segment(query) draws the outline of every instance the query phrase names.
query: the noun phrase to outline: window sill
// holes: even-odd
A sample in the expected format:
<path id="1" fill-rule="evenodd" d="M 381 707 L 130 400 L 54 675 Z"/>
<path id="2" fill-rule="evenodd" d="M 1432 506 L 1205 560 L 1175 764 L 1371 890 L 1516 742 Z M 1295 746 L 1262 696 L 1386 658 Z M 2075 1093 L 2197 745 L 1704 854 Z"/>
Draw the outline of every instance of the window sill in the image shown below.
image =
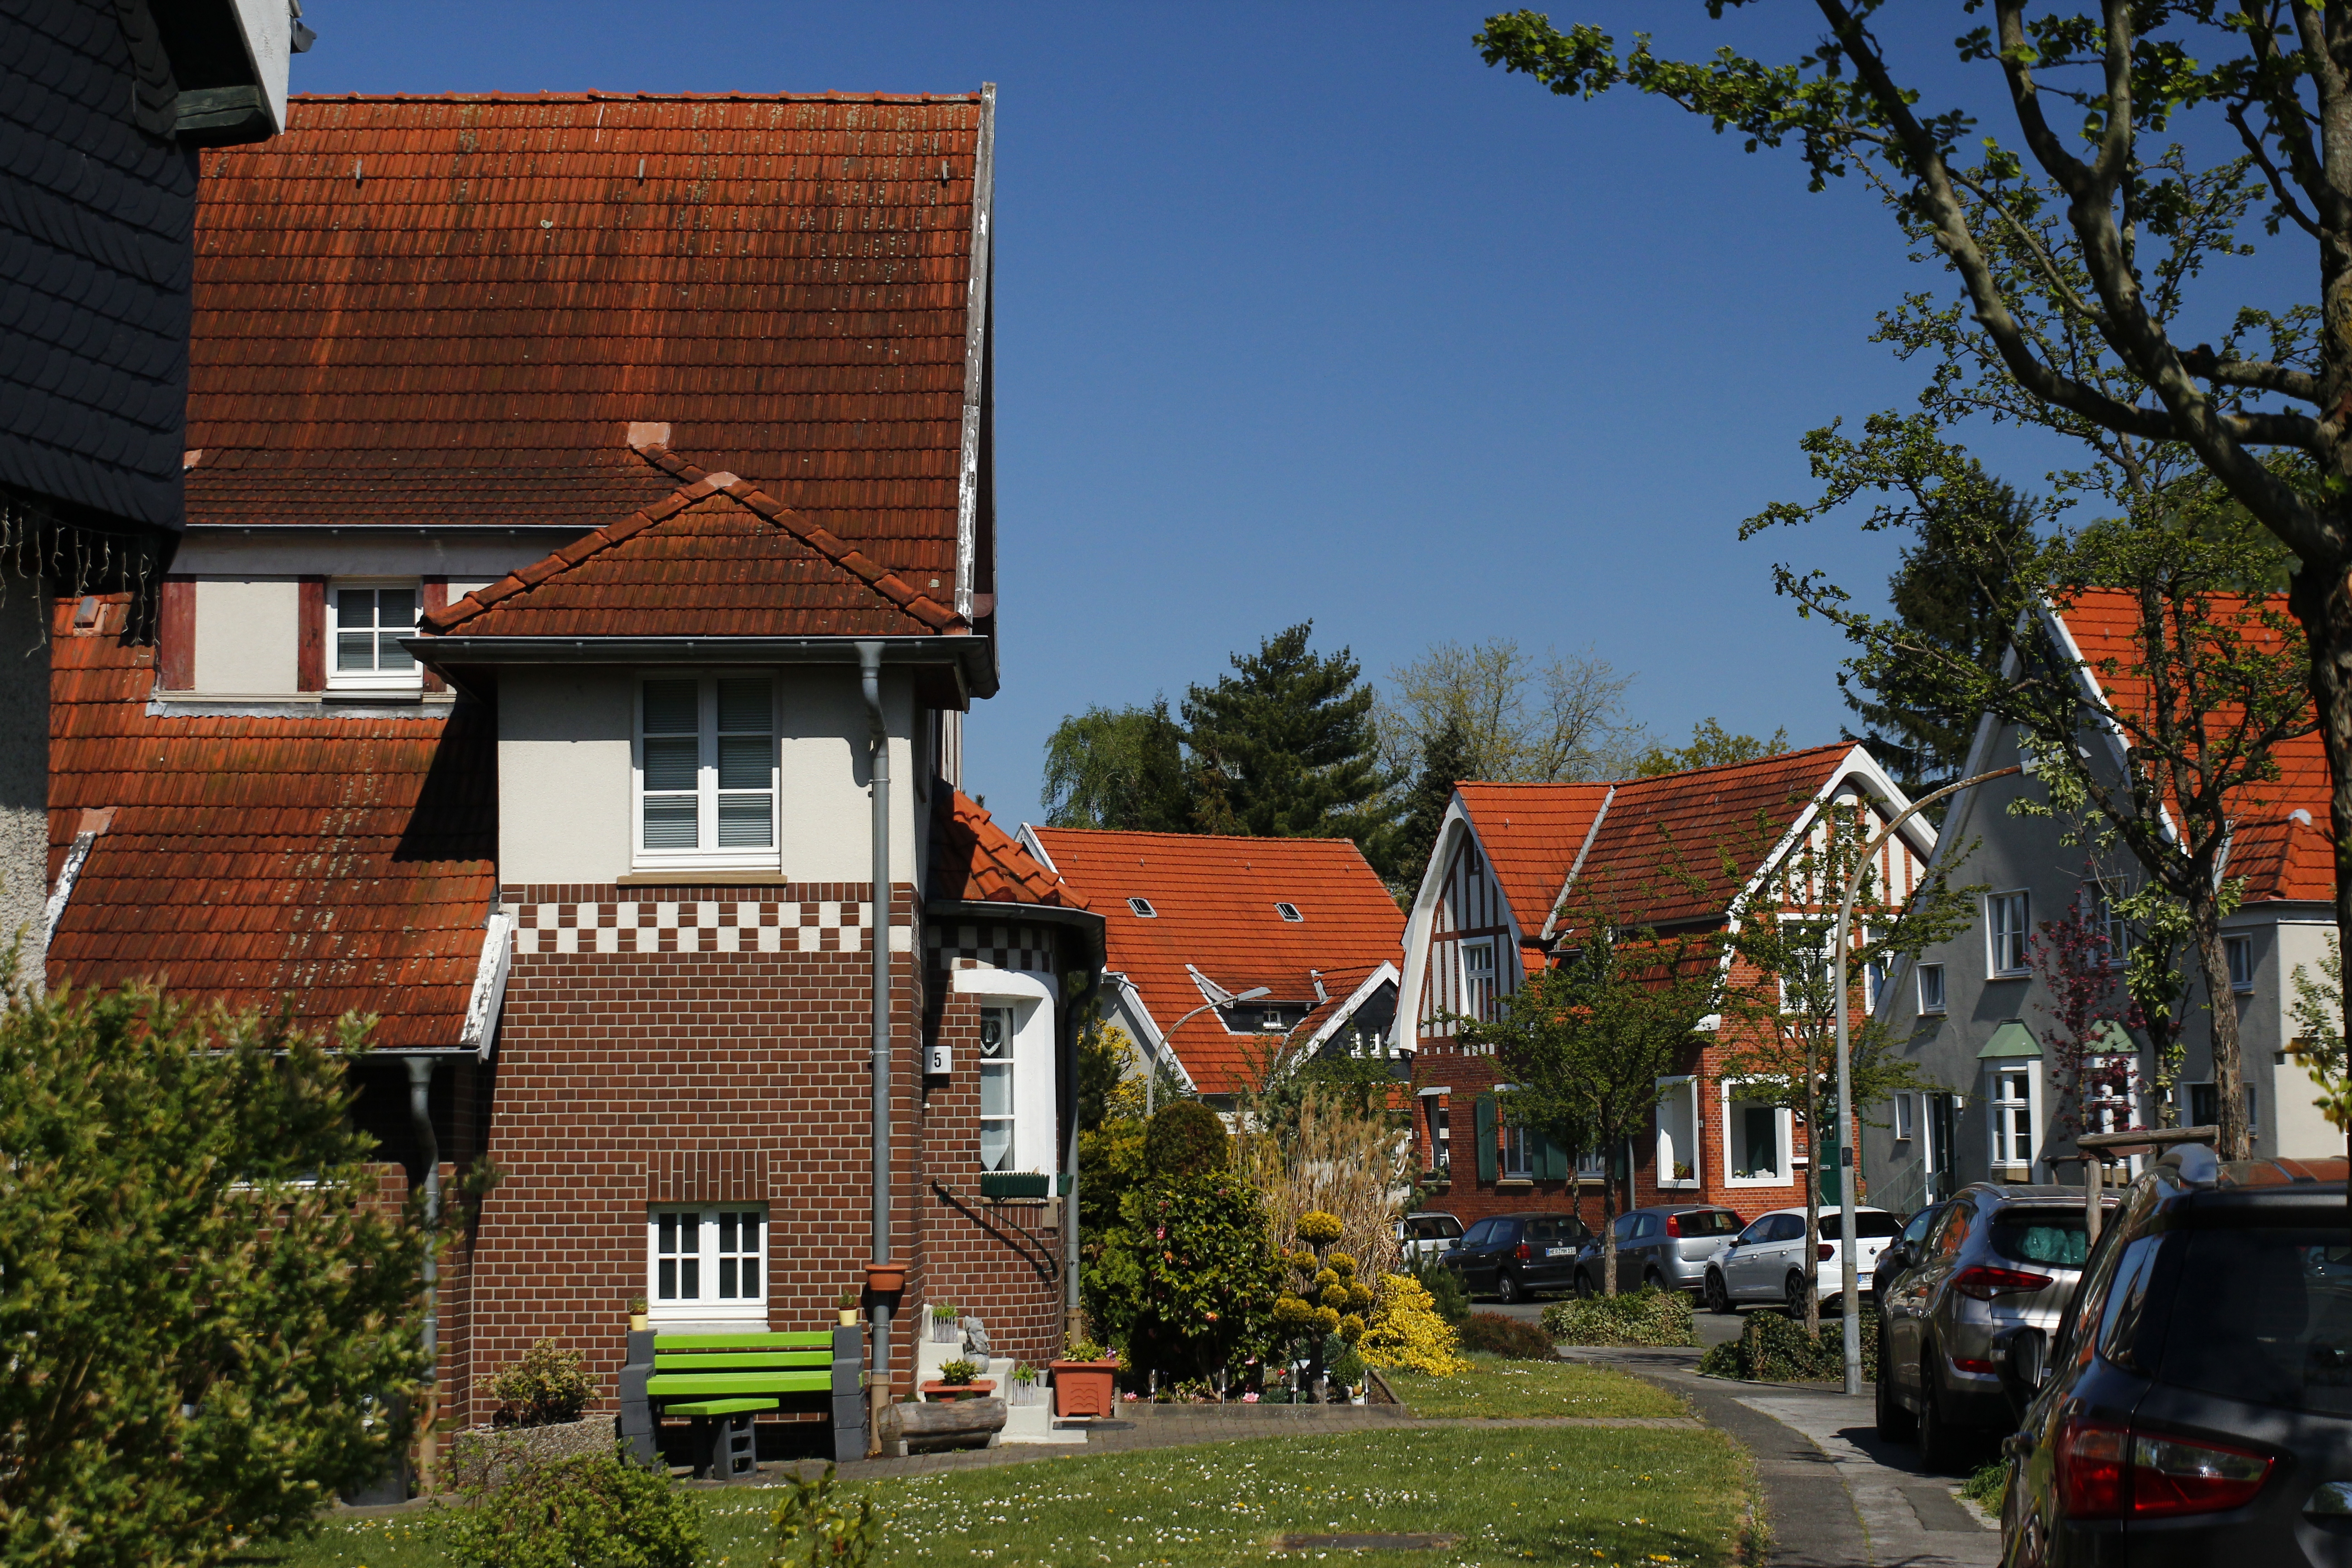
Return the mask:
<path id="1" fill-rule="evenodd" d="M 1496 1190 L 1531 1190 L 1535 1184 L 1534 1178 L 1524 1176 L 1505 1176 L 1497 1179 L 1495 1184 Z"/>
<path id="2" fill-rule="evenodd" d="M 2032 972 L 2029 968 L 2020 970 L 1993 972 L 1988 975 L 1988 983 L 2026 980 L 2032 978 Z"/>
<path id="3" fill-rule="evenodd" d="M 616 877 L 613 885 L 623 887 L 746 886 L 784 886 L 790 879 L 775 867 L 748 868 L 713 866 L 632 871 Z"/>
<path id="4" fill-rule="evenodd" d="M 1666 1191 L 1687 1190 L 1696 1190 L 1703 1184 L 1699 1180 L 1694 1177 L 1658 1181 L 1653 1184 L 1659 1190 Z"/>
<path id="5" fill-rule="evenodd" d="M 1788 1186 L 1796 1184 L 1797 1178 L 1794 1174 L 1780 1176 L 1754 1177 L 1750 1176 L 1726 1176 L 1725 1185 L 1732 1187 L 1762 1188 L 1767 1187 Z"/>

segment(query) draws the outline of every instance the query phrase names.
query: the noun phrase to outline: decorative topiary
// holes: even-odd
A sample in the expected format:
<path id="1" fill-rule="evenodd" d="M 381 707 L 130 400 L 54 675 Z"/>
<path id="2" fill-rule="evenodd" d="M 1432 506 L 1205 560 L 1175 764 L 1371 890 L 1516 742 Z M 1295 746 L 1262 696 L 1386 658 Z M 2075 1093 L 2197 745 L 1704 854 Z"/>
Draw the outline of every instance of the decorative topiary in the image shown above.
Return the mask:
<path id="1" fill-rule="evenodd" d="M 1360 1340 L 1367 1330 L 1363 1317 L 1350 1312 L 1340 1318 L 1338 1331 L 1339 1337 L 1352 1346 Z"/>
<path id="2" fill-rule="evenodd" d="M 1325 1260 L 1328 1267 L 1344 1279 L 1351 1279 L 1355 1274 L 1358 1267 L 1355 1258 L 1346 1254 L 1334 1252 Z"/>
<path id="3" fill-rule="evenodd" d="M 1327 1334 L 1336 1333 L 1339 1325 L 1341 1315 L 1336 1309 L 1327 1306 L 1316 1308 L 1314 1311 L 1314 1324 L 1320 1332 Z"/>
<path id="4" fill-rule="evenodd" d="M 1180 1100 L 1159 1110 L 1150 1121 L 1144 1142 L 1144 1160 L 1148 1171 L 1159 1177 L 1181 1177 L 1212 1174 L 1227 1168 L 1231 1139 L 1217 1113 L 1198 1100 Z"/>
<path id="5" fill-rule="evenodd" d="M 1296 1229 L 1301 1239 L 1316 1248 L 1328 1246 L 1339 1239 L 1342 1230 L 1342 1223 L 1337 1215 L 1325 1211 L 1309 1211 L 1300 1216 Z"/>
<path id="6" fill-rule="evenodd" d="M 1372 1290 L 1351 1279 L 1345 1285 L 1347 1300 L 1342 1311 L 1361 1315 L 1371 1310 L 1375 1299 Z"/>

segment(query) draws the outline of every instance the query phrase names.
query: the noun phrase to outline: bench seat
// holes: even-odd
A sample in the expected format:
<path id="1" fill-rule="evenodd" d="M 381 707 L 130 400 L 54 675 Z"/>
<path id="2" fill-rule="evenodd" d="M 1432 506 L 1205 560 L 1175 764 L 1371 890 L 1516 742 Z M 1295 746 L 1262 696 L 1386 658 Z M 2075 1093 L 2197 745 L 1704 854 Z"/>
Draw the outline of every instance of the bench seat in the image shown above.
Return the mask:
<path id="1" fill-rule="evenodd" d="M 779 1408 L 779 1401 L 772 1399 L 741 1398 L 709 1400 L 682 1404 L 665 1405 L 663 1414 L 667 1415 L 694 1417 L 705 1417 L 771 1411 Z"/>

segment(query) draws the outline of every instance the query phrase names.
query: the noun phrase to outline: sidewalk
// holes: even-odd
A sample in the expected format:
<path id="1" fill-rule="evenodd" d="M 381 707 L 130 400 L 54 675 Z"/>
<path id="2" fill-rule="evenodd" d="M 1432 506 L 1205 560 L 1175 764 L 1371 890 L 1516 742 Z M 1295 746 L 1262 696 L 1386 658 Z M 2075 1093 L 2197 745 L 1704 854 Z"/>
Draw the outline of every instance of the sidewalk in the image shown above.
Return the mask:
<path id="1" fill-rule="evenodd" d="M 1697 1350 L 1566 1348 L 1565 1356 L 1616 1367 L 1658 1382 L 1690 1398 L 1708 1422 L 1723 1429 L 1755 1453 L 1774 1540 L 1767 1568 L 1993 1568 L 2000 1561 L 2000 1535 L 1954 1496 L 1951 1479 L 1922 1471 L 1914 1447 L 1879 1443 L 1871 1399 L 1776 1385 L 1747 1385 L 1696 1375 Z"/>

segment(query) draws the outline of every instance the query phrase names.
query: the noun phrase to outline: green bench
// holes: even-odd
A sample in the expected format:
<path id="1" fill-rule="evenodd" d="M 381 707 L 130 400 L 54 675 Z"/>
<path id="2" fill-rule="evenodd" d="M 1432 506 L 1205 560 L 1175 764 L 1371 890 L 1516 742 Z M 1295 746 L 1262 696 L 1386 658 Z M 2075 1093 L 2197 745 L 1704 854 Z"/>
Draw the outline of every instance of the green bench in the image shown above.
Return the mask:
<path id="1" fill-rule="evenodd" d="M 756 1415 L 788 1409 L 822 1411 L 830 1414 L 835 1460 L 861 1459 L 865 1453 L 865 1404 L 861 1385 L 864 1338 L 860 1327 L 847 1326 L 810 1332 L 758 1331 L 677 1333 L 646 1331 L 629 1334 L 629 1359 L 619 1378 L 623 1441 L 647 1465 L 658 1463 L 657 1424 L 667 1417 L 691 1421 L 697 1477 L 733 1480 L 754 1476 L 753 1425 Z"/>

